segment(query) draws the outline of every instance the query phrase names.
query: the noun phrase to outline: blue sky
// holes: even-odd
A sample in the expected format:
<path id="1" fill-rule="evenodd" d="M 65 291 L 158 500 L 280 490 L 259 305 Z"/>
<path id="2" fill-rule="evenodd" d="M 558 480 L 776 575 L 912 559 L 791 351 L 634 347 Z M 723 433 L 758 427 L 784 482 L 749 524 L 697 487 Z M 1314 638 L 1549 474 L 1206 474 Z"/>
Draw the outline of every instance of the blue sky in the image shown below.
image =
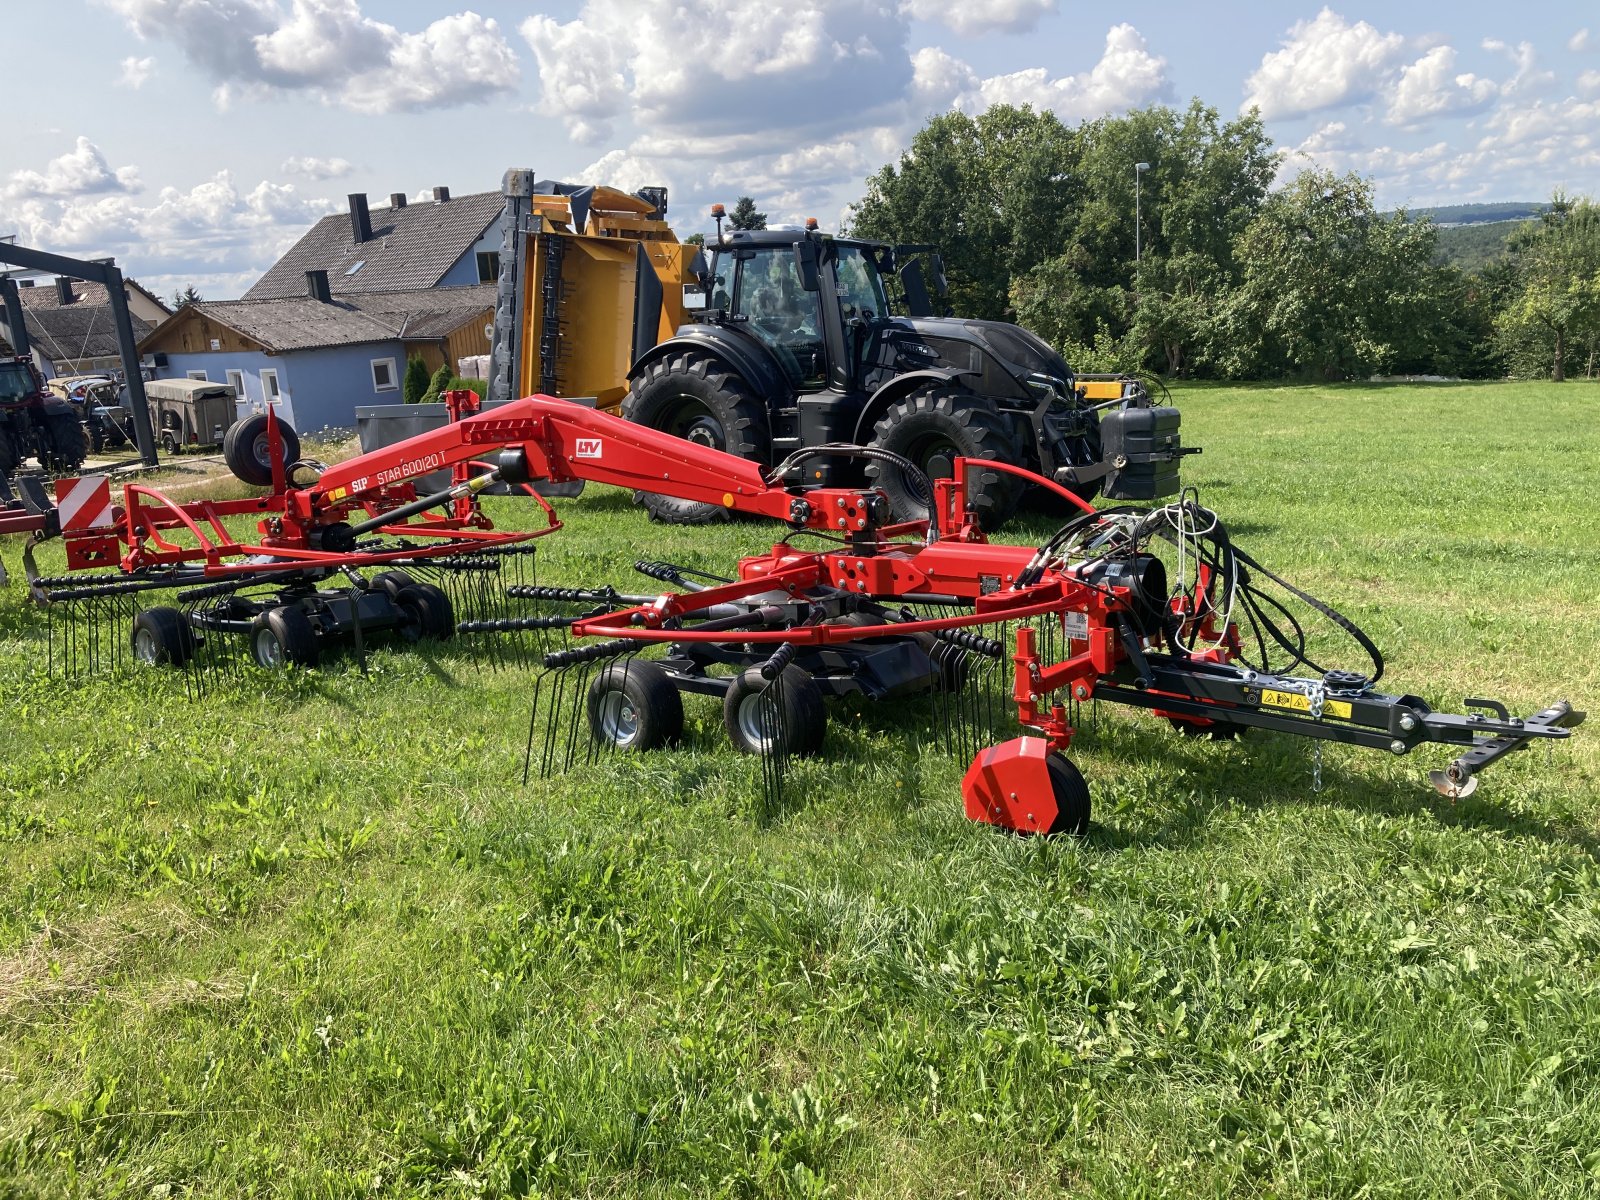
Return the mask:
<path id="1" fill-rule="evenodd" d="M 343 209 L 347 192 L 421 194 L 442 183 L 457 193 L 494 189 L 505 166 L 528 166 L 545 176 L 672 188 L 672 218 L 682 234 L 701 227 L 706 204 L 751 193 L 774 220 L 815 214 L 831 228 L 872 171 L 895 158 L 930 113 L 1008 102 L 1050 107 L 1070 122 L 1153 103 L 1201 99 L 1229 115 L 1258 104 L 1291 174 L 1311 162 L 1372 177 L 1385 206 L 1545 198 L 1556 188 L 1600 195 L 1600 4 L 1151 3 L 1129 0 L 1113 8 L 1065 0 L 793 0 L 782 7 L 739 0 L 575 0 L 554 4 L 404 0 L 10 0 L 6 14 L 8 62 L 17 87 L 0 149 L 0 235 L 71 255 L 115 254 L 124 267 L 163 292 L 191 282 L 213 299 L 239 294 L 320 214 Z"/>

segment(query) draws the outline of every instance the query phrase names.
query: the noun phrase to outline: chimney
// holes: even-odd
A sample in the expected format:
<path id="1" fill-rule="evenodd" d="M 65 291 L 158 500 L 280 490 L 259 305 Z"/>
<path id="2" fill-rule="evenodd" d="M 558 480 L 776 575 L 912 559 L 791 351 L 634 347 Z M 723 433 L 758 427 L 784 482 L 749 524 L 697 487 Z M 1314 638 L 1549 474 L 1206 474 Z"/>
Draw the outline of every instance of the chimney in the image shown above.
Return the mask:
<path id="1" fill-rule="evenodd" d="M 405 208 L 407 201 L 407 197 L 405 193 L 392 193 L 389 198 L 390 208 L 395 209 Z"/>
<path id="2" fill-rule="evenodd" d="M 324 304 L 332 302 L 328 272 L 324 269 L 306 270 L 305 275 L 307 283 L 307 296 Z"/>
<path id="3" fill-rule="evenodd" d="M 351 193 L 348 197 L 353 239 L 357 245 L 372 239 L 372 229 L 367 198 L 364 193 Z"/>
<path id="4" fill-rule="evenodd" d="M 444 203 L 450 201 L 450 192 L 448 187 L 436 187 L 432 190 L 435 203 Z"/>
<path id="5" fill-rule="evenodd" d="M 59 304 L 63 306 L 69 305 L 74 302 L 72 281 L 69 277 L 57 276 L 55 283 Z"/>

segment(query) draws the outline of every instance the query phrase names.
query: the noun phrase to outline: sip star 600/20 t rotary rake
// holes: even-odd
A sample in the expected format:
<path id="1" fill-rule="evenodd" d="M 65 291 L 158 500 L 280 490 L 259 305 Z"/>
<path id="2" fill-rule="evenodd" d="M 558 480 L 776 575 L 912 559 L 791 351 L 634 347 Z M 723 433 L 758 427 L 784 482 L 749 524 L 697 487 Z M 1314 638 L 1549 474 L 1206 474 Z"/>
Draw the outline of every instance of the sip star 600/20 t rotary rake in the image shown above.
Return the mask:
<path id="1" fill-rule="evenodd" d="M 1092 699 L 1147 709 L 1188 735 L 1224 738 L 1254 727 L 1403 754 L 1436 742 L 1459 752 L 1431 781 L 1447 797 L 1470 793 L 1482 768 L 1537 741 L 1565 738 L 1584 716 L 1563 701 L 1521 720 L 1494 701 L 1470 700 L 1471 716 L 1435 712 L 1419 697 L 1378 692 L 1382 656 L 1354 625 L 1233 546 L 1220 521 L 1191 498 L 1157 508 L 1096 510 L 1052 482 L 992 459 L 980 465 L 1055 492 L 1079 512 L 1039 547 L 990 543 L 967 504 L 964 459 L 949 479 L 929 481 L 910 463 L 880 449 L 829 445 L 798 451 L 768 476 L 755 464 L 556 398 L 533 396 L 286 483 L 262 500 L 179 506 L 130 487 L 115 528 L 64 531 L 74 567 L 110 564 L 121 541 L 123 574 L 84 586 L 173 586 L 173 570 L 205 597 L 266 573 L 344 573 L 430 564 L 471 551 L 481 561 L 560 527 L 552 512 L 538 533 L 493 531 L 475 498 L 490 482 L 589 481 L 680 497 L 787 525 L 785 537 L 720 580 L 653 562 L 639 568 L 671 590 L 628 596 L 607 588 L 505 587 L 507 599 L 580 607 L 576 615 L 495 613 L 460 623 L 463 633 L 547 638 L 534 712 L 546 714 L 540 770 L 562 770 L 583 750 L 643 751 L 675 742 L 684 724 L 680 692 L 720 695 L 732 741 L 771 762 L 774 782 L 786 756 L 822 748 L 826 695 L 856 692 L 878 699 L 929 693 L 964 734 L 981 733 L 962 787 L 970 817 L 1019 832 L 1081 831 L 1088 822 L 1088 788 L 1068 757 L 1076 705 Z M 821 459 L 867 459 L 903 474 L 925 512 L 894 514 L 878 490 L 805 486 Z M 1367 672 L 1326 669 L 1313 660 L 1307 615 L 1347 634 L 1372 660 Z M 265 512 L 260 543 L 244 546 L 222 536 L 216 516 L 255 510 Z M 990 681 L 999 678 L 1026 734 L 998 736 Z M 458 473 L 450 491 L 416 499 L 410 480 L 447 466 Z M 179 549 L 164 534 L 181 526 L 204 547 Z M 214 608 L 189 622 L 202 630 L 227 627 Z M 268 629 L 277 606 L 249 618 L 252 630 Z M 353 591 L 369 597 L 383 584 L 364 579 Z"/>

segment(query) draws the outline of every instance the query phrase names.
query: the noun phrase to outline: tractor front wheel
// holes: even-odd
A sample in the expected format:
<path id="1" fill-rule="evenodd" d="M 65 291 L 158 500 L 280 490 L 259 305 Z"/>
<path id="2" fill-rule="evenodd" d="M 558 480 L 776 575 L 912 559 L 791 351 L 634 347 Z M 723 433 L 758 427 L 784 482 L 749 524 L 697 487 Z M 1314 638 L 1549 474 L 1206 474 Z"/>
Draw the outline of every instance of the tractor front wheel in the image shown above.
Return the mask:
<path id="1" fill-rule="evenodd" d="M 891 406 L 876 423 L 872 444 L 909 460 L 931 479 L 952 477 L 956 457 L 1016 464 L 1020 456 L 1009 422 L 988 399 L 949 385 L 935 384 L 922 387 Z M 994 530 L 1016 510 L 1020 482 L 1013 476 L 980 467 L 969 470 L 967 499 L 985 530 Z M 886 493 L 896 521 L 915 519 L 929 512 L 931 497 L 924 500 L 902 470 L 890 464 L 873 461 L 866 467 L 870 481 Z"/>
<path id="2" fill-rule="evenodd" d="M 675 435 L 695 444 L 722 451 L 763 464 L 771 454 L 766 405 L 743 381 L 716 358 L 703 353 L 684 352 L 654 361 L 635 382 L 622 407 L 622 415 L 635 423 Z M 659 493 L 639 492 L 638 498 L 653 519 L 670 524 L 704 524 L 729 520 L 731 510 L 721 505 L 686 500 Z"/>

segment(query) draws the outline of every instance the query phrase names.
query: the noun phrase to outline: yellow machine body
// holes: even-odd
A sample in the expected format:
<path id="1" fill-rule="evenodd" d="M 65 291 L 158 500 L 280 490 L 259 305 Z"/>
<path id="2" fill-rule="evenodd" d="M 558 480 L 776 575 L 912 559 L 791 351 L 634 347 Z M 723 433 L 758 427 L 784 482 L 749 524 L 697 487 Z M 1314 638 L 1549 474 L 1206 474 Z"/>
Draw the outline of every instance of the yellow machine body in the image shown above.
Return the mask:
<path id="1" fill-rule="evenodd" d="M 538 232 L 525 233 L 524 262 L 530 264 L 518 323 L 522 378 L 533 390 L 564 397 L 593 397 L 598 408 L 616 410 L 627 393 L 639 319 L 641 283 L 647 290 L 659 286 L 660 304 L 650 345 L 671 337 L 685 321 L 684 286 L 694 280 L 687 268 L 697 247 L 680 243 L 668 224 L 651 216 L 652 206 L 640 197 L 609 187 L 593 188 L 583 229 L 576 229 L 568 196 L 534 196 L 531 203 Z M 655 280 L 640 278 L 647 270 Z"/>

